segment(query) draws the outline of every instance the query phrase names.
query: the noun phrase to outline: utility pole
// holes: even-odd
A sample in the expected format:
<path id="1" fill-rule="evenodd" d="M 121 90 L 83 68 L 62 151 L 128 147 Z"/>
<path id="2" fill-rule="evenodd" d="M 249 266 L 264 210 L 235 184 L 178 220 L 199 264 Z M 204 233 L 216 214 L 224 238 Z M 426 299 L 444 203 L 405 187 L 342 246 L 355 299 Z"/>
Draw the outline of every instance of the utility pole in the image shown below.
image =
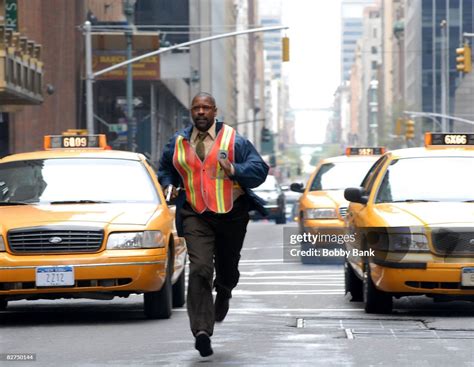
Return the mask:
<path id="1" fill-rule="evenodd" d="M 447 89 L 448 85 L 448 69 L 447 71 L 448 65 L 447 32 L 447 20 L 442 20 L 440 24 L 442 37 L 441 50 L 441 105 L 442 125 L 442 132 L 449 132 L 449 127 L 447 118 L 445 117 L 448 113 L 448 96 L 449 94 Z"/>
<path id="2" fill-rule="evenodd" d="M 135 151 L 136 132 L 137 130 L 136 122 L 134 117 L 133 94 L 133 67 L 131 62 L 127 66 L 126 90 L 127 112 L 127 123 L 128 149 L 131 151 Z M 133 56 L 133 39 L 134 13 L 134 7 L 137 0 L 123 0 L 123 10 L 127 20 L 127 28 L 125 32 L 127 47 L 127 60 L 131 60 Z"/>
<path id="3" fill-rule="evenodd" d="M 91 30 L 91 23 L 87 20 L 84 25 L 85 47 L 86 61 L 85 59 L 86 73 L 86 109 L 87 129 L 89 134 L 94 134 L 93 109 L 93 84 L 92 84 L 94 77 L 92 67 L 92 53 Z"/>

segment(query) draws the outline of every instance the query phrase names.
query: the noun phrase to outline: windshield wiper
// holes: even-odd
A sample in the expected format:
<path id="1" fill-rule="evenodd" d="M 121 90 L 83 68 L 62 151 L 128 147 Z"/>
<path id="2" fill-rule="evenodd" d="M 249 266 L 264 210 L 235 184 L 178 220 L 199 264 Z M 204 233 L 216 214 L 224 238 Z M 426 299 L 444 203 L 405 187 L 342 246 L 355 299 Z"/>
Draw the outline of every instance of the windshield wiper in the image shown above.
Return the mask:
<path id="1" fill-rule="evenodd" d="M 392 203 L 409 202 L 407 203 L 416 202 L 439 202 L 438 200 L 434 200 L 420 199 L 404 199 L 406 200 L 402 200 L 392 201 Z"/>
<path id="2" fill-rule="evenodd" d="M 473 203 L 474 201 L 474 199 L 470 199 L 472 200 L 466 200 L 462 202 L 470 203 Z"/>
<path id="3" fill-rule="evenodd" d="M 21 205 L 29 205 L 33 203 L 18 202 L 14 201 L 13 201 L 11 202 L 0 202 L 0 206 Z"/>
<path id="4" fill-rule="evenodd" d="M 54 201 L 50 202 L 51 205 L 62 204 L 98 204 L 109 203 L 111 202 L 104 201 L 86 200 L 66 200 L 62 201 Z"/>

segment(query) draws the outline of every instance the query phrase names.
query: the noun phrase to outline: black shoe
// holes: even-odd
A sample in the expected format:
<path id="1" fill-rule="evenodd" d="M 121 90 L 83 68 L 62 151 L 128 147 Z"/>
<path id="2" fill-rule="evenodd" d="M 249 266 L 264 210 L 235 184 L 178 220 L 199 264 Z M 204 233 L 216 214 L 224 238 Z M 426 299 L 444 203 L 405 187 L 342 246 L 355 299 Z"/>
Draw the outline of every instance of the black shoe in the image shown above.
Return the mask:
<path id="1" fill-rule="evenodd" d="M 206 332 L 202 331 L 196 335 L 195 344 L 195 349 L 197 349 L 202 357 L 206 357 L 212 355 L 213 351 L 211 345 L 211 340 L 209 336 Z"/>
<path id="2" fill-rule="evenodd" d="M 222 295 L 223 294 L 217 293 L 217 294 L 215 302 L 215 321 L 220 322 L 224 320 L 227 314 L 229 307 L 229 298 Z"/>

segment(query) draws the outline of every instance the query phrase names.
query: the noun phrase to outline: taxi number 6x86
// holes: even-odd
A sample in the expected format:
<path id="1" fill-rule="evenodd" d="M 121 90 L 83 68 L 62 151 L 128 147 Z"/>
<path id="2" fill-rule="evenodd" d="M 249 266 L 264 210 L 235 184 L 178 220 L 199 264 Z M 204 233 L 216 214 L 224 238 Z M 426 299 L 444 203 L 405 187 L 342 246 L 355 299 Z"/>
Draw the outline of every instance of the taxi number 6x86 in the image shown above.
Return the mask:
<path id="1" fill-rule="evenodd" d="M 465 145 L 467 142 L 467 136 L 465 135 L 461 135 L 458 134 L 454 135 L 446 135 L 445 138 L 445 144 L 454 145 Z"/>

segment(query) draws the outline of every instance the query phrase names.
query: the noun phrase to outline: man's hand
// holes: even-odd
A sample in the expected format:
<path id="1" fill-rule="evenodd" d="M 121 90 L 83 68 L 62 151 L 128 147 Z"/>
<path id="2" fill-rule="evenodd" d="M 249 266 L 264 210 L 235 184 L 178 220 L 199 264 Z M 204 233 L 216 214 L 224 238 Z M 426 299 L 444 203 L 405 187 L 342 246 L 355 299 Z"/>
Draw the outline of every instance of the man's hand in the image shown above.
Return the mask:
<path id="1" fill-rule="evenodd" d="M 171 189 L 171 195 L 170 193 L 169 200 L 171 200 L 176 199 L 178 195 L 178 191 L 177 190 L 174 186 L 170 185 L 163 190 L 164 195 L 168 202 L 168 196 Z"/>
<path id="2" fill-rule="evenodd" d="M 224 172 L 228 177 L 233 176 L 235 172 L 234 168 L 232 164 L 227 157 L 225 159 L 221 158 L 218 158 L 219 163 Z"/>

